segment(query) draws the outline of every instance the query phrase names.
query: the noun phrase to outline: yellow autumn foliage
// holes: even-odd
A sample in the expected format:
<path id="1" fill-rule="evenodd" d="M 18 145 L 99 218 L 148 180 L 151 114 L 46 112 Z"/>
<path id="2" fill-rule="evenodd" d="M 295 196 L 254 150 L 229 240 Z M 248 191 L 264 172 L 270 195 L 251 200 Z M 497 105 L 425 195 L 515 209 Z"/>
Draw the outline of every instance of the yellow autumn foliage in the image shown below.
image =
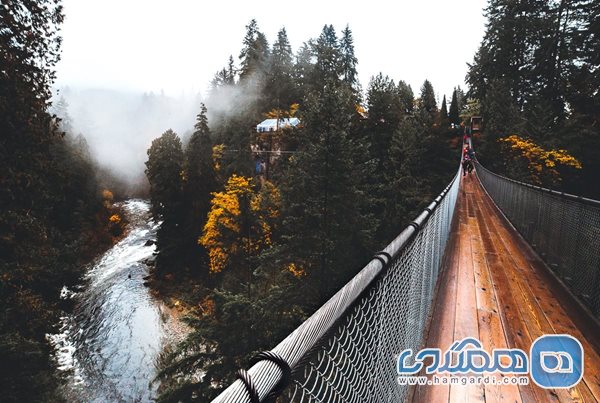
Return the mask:
<path id="1" fill-rule="evenodd" d="M 298 266 L 294 263 L 290 263 L 287 267 L 287 269 L 293 276 L 297 278 L 301 278 L 305 276 L 307 274 L 306 273 L 303 268 Z"/>
<path id="2" fill-rule="evenodd" d="M 208 250 L 210 271 L 216 273 L 223 271 L 233 258 L 258 254 L 262 250 L 271 245 L 274 219 L 279 215 L 280 203 L 280 193 L 271 183 L 266 182 L 260 192 L 256 192 L 252 178 L 234 175 L 229 178 L 224 191 L 214 193 L 208 218 L 203 230 L 203 234 L 197 241 Z M 247 226 L 246 230 L 242 231 L 243 222 Z"/>
<path id="3" fill-rule="evenodd" d="M 221 164 L 223 157 L 225 148 L 225 144 L 218 144 L 212 147 L 212 158 L 215 171 L 218 172 L 220 171 Z"/>
<path id="4" fill-rule="evenodd" d="M 121 218 L 118 214 L 114 214 L 110 216 L 109 221 L 114 224 L 119 224 L 121 222 Z"/>
<path id="5" fill-rule="evenodd" d="M 529 139 L 525 139 L 513 134 L 512 135 L 498 140 L 509 148 L 513 154 L 526 160 L 533 181 L 537 184 L 542 184 L 542 176 L 548 176 L 554 181 L 559 182 L 561 179 L 560 174 L 556 168 L 559 166 L 570 167 L 577 169 L 581 169 L 582 165 L 576 158 L 569 154 L 567 150 L 562 149 L 554 150 L 546 150 Z"/>

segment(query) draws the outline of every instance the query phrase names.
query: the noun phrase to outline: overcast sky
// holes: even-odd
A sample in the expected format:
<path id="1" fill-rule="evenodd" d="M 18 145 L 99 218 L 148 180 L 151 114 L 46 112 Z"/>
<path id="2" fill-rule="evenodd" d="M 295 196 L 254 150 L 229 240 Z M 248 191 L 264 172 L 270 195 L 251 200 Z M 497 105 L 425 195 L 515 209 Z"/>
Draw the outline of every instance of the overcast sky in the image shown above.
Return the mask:
<path id="1" fill-rule="evenodd" d="M 484 33 L 483 10 L 486 0 L 386 0 L 351 1 L 306 0 L 299 2 L 263 1 L 121 0 L 64 0 L 66 18 L 62 30 L 63 42 L 61 62 L 57 66 L 57 85 L 160 92 L 173 96 L 200 91 L 205 95 L 214 73 L 225 65 L 231 53 L 237 64 L 246 25 L 254 17 L 272 45 L 280 28 L 285 26 L 294 52 L 308 39 L 318 37 L 324 24 L 333 24 L 339 33 L 348 23 L 353 32 L 361 84 L 366 88 L 370 77 L 381 71 L 397 81 L 401 78 L 411 84 L 416 94 L 426 77 L 432 82 L 438 96 L 450 95 L 454 85 L 464 85 L 467 63 L 471 61 Z"/>

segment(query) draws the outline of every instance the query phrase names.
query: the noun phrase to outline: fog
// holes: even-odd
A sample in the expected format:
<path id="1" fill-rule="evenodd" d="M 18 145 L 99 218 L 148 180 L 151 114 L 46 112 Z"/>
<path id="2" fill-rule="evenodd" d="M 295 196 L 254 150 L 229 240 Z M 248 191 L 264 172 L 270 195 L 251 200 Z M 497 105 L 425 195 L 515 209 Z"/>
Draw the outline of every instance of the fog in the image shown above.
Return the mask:
<path id="1" fill-rule="evenodd" d="M 104 89 L 81 89 L 70 87 L 56 89 L 54 97 L 55 112 L 61 118 L 66 118 L 69 122 L 72 134 L 76 136 L 80 134 L 86 139 L 92 156 L 100 166 L 108 169 L 128 185 L 137 185 L 144 180 L 144 164 L 147 159 L 147 150 L 153 140 L 169 129 L 173 129 L 184 140 L 192 134 L 195 118 L 200 109 L 201 97 L 197 94 L 183 93 L 176 97 L 170 97 L 163 94 L 121 91 Z M 56 110 L 56 105 L 62 96 L 66 102 L 67 116 L 60 110 Z"/>

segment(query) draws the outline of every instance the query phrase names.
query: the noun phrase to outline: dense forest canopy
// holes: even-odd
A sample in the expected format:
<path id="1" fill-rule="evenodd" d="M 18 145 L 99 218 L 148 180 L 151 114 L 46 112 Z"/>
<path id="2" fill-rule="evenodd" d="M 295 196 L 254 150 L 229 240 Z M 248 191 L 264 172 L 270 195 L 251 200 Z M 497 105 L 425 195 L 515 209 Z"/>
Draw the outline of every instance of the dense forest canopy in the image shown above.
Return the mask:
<path id="1" fill-rule="evenodd" d="M 438 194 L 457 172 L 463 133 L 473 116 L 483 116 L 483 129 L 473 135 L 479 159 L 489 168 L 520 180 L 599 198 L 597 180 L 600 175 L 600 3 L 592 0 L 513 1 L 490 0 L 485 12 L 488 22 L 484 39 L 467 71 L 468 92 L 457 86 L 448 98 L 425 79 L 420 89 L 380 72 L 363 88 L 359 80 L 352 28 L 328 25 L 294 51 L 283 27 L 271 44 L 255 19 L 249 22 L 237 57 L 231 56 L 213 78 L 208 96 L 198 107 L 195 124 L 184 137 L 167 127 L 149 146 L 145 167 L 153 218 L 159 223 L 152 286 L 163 295 L 179 299 L 188 307 L 189 337 L 160 357 L 161 401 L 206 400 L 215 397 L 256 352 L 271 348 L 312 313 L 404 228 L 407 222 Z M 60 287 L 78 282 L 83 264 L 118 237 L 124 227 L 106 176 L 92 160 L 84 135 L 75 135 L 64 98 L 50 103 L 55 66 L 60 56 L 62 9 L 60 0 L 22 1 L 10 0 L 0 8 L 0 201 L 0 386 L 6 401 L 60 401 L 60 382 L 45 339 L 60 315 L 59 297 Z M 275 131 L 257 132 L 256 125 L 265 119 L 298 118 L 298 126 L 277 125 Z"/>
<path id="2" fill-rule="evenodd" d="M 148 151 L 147 169 L 155 217 L 164 221 L 158 235 L 157 280 L 182 281 L 192 278 L 202 286 L 180 296 L 196 308 L 189 320 L 193 330 L 185 342 L 164 357 L 160 378 L 165 382 L 161 400 L 211 399 L 257 351 L 273 346 L 334 293 L 367 262 L 372 254 L 393 239 L 410 219 L 444 187 L 457 170 L 461 132 L 457 124 L 465 95 L 459 87 L 454 90 L 450 116 L 445 100 L 439 106 L 432 84 L 426 79 L 416 97 L 411 86 L 382 74 L 373 77 L 364 94 L 357 79 L 358 61 L 354 52 L 352 29 L 347 25 L 339 34 L 332 25 L 325 25 L 318 37 L 306 41 L 294 55 L 283 27 L 271 47 L 255 19 L 247 25 L 237 65 L 233 57 L 215 74 L 210 95 L 199 110 L 195 132 L 186 147 L 172 131 L 165 132 Z M 300 125 L 267 132 L 256 132 L 256 125 L 266 118 L 281 119 L 299 117 Z M 204 373 L 201 381 L 193 374 Z"/>
<path id="3" fill-rule="evenodd" d="M 482 162 L 492 168 L 515 178 L 574 193 L 600 198 L 597 182 L 600 174 L 600 3 L 592 0 L 511 1 L 503 0 L 490 0 L 485 11 L 488 21 L 485 35 L 469 69 L 466 80 L 469 86 L 468 96 L 478 101 L 484 121 L 484 128 L 479 156 Z M 561 164 L 562 158 L 556 154 L 573 156 L 581 163 L 581 167 L 574 163 Z"/>
<path id="4" fill-rule="evenodd" d="M 59 59 L 61 39 L 58 32 L 63 18 L 60 0 L 33 1 L 10 1 L 0 7 L 0 200 L 0 356 L 0 387 L 3 401 L 57 401 L 61 399 L 54 364 L 50 361 L 46 335 L 52 332 L 60 314 L 59 297 L 61 287 L 76 282 L 83 264 L 101 248 L 112 243 L 111 228 L 117 235 L 121 225 L 109 219 L 117 213 L 110 207 L 113 195 L 108 189 L 103 193 L 84 138 L 71 133 L 68 119 L 61 120 L 50 112 L 50 91 L 54 78 L 53 68 Z M 59 102 L 53 110 L 64 108 Z"/>

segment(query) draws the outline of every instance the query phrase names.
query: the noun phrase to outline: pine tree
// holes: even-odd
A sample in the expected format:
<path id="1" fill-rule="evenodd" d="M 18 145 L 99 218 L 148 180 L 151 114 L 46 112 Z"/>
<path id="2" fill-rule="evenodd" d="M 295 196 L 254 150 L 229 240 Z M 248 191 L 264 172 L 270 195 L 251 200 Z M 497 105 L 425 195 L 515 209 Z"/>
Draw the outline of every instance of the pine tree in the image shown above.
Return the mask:
<path id="1" fill-rule="evenodd" d="M 259 31 L 256 20 L 252 19 L 250 23 L 245 27 L 247 31 L 243 41 L 243 47 L 239 56 L 241 63 L 239 75 L 239 84 L 243 86 L 244 91 L 249 100 L 247 107 L 250 116 L 258 116 L 262 108 L 258 105 L 263 103 L 264 97 L 264 92 L 269 68 L 270 52 L 269 45 L 264 34 Z"/>
<path id="2" fill-rule="evenodd" d="M 429 80 L 425 80 L 422 86 L 419 101 L 419 109 L 425 111 L 430 114 L 433 119 L 437 113 L 437 105 L 434 90 L 432 84 Z"/>
<path id="3" fill-rule="evenodd" d="M 296 92 L 300 101 L 304 100 L 307 94 L 312 89 L 311 80 L 314 68 L 313 59 L 313 54 L 312 50 L 315 44 L 310 41 L 301 46 L 297 53 L 294 68 L 294 72 L 293 74 Z"/>
<path id="4" fill-rule="evenodd" d="M 183 186 L 185 201 L 185 208 L 188 213 L 185 225 L 187 249 L 193 251 L 191 260 L 197 260 L 200 252 L 197 242 L 201 234 L 206 221 L 210 206 L 211 193 L 217 190 L 218 185 L 212 159 L 212 142 L 206 114 L 207 110 L 204 104 L 201 104 L 201 108 L 196 120 L 195 129 L 185 150 L 185 179 Z"/>
<path id="5" fill-rule="evenodd" d="M 382 170 L 388 159 L 388 152 L 392 135 L 397 129 L 403 112 L 400 103 L 396 87 L 394 83 L 390 78 L 379 73 L 378 75 L 372 78 L 369 84 L 367 95 L 368 118 L 366 128 L 369 135 L 371 147 L 370 155 L 378 161 L 379 170 Z"/>
<path id="6" fill-rule="evenodd" d="M 291 160 L 282 188 L 284 216 L 281 252 L 283 262 L 294 266 L 308 275 L 306 282 L 312 286 L 313 298 L 321 302 L 354 273 L 356 262 L 363 261 L 376 221 L 365 212 L 365 195 L 361 192 L 368 172 L 364 165 L 356 165 L 354 157 L 356 152 L 354 144 L 349 135 L 350 125 L 349 117 L 354 113 L 355 101 L 352 91 L 340 83 L 335 84 L 336 78 L 329 75 L 330 79 L 321 92 L 313 94 L 309 99 L 303 118 L 304 128 L 299 135 L 305 139 L 300 150 Z"/>
<path id="7" fill-rule="evenodd" d="M 150 184 L 150 194 L 152 205 L 152 214 L 155 221 L 163 221 L 157 233 L 157 270 L 162 273 L 168 268 L 179 268 L 182 263 L 183 252 L 185 245 L 184 217 L 182 183 L 183 164 L 184 158 L 181 141 L 175 132 L 169 129 L 160 137 L 154 140 L 148 150 L 148 161 L 146 161 L 146 175 Z"/>
<path id="8" fill-rule="evenodd" d="M 466 95 L 464 91 L 462 90 L 460 86 L 458 86 L 453 89 L 456 91 L 457 98 L 457 102 L 459 114 L 459 116 L 465 106 L 466 102 Z"/>
<path id="9" fill-rule="evenodd" d="M 342 71 L 341 60 L 341 55 L 338 40 L 333 25 L 325 25 L 319 37 L 314 43 L 313 50 L 315 57 L 315 64 L 311 81 L 314 88 L 319 89 L 326 85 L 335 85 L 339 82 Z"/>
<path id="10" fill-rule="evenodd" d="M 449 110 L 448 118 L 450 122 L 456 125 L 460 124 L 459 108 L 457 95 L 457 91 L 458 90 L 454 89 Z"/>
<path id="11" fill-rule="evenodd" d="M 252 19 L 246 27 L 246 34 L 243 40 L 243 47 L 238 58 L 241 60 L 240 77 L 242 80 L 248 78 L 251 74 L 255 73 L 258 67 L 260 56 L 258 53 L 257 45 L 258 25 L 255 19 Z"/>
<path id="12" fill-rule="evenodd" d="M 61 95 L 57 102 L 53 104 L 51 109 L 56 116 L 59 120 L 59 129 L 66 134 L 70 134 L 73 135 L 73 122 L 68 110 L 69 106 L 65 98 Z"/>
<path id="13" fill-rule="evenodd" d="M 55 77 L 54 68 L 60 57 L 61 40 L 59 32 L 64 16 L 60 0 L 44 0 L 34 1 L 12 0 L 0 5 L 0 173 L 0 287 L 0 387 L 3 401 L 61 401 L 60 384 L 46 335 L 55 332 L 60 314 L 59 290 L 65 285 L 71 286 L 79 279 L 86 264 L 85 255 L 98 253 L 109 239 L 104 240 L 103 209 L 93 165 L 85 153 L 78 152 L 59 126 L 56 116 L 51 115 L 51 88 Z"/>
<path id="14" fill-rule="evenodd" d="M 341 68 L 343 81 L 345 82 L 358 92 L 360 91 L 358 79 L 357 66 L 358 61 L 355 55 L 354 46 L 354 42 L 349 25 L 342 31 L 342 35 L 339 42 L 339 46 L 341 55 Z"/>
<path id="15" fill-rule="evenodd" d="M 271 58 L 271 62 L 266 91 L 270 107 L 267 109 L 276 108 L 281 109 L 299 101 L 295 89 L 293 79 L 293 54 L 290 46 L 285 28 L 282 28 L 278 33 L 277 40 L 273 45 Z"/>
<path id="16" fill-rule="evenodd" d="M 448 120 L 448 112 L 446 104 L 446 97 L 444 94 L 440 110 L 440 126 L 444 128 L 447 124 Z"/>
<path id="17" fill-rule="evenodd" d="M 425 152 L 422 140 L 423 128 L 417 124 L 417 119 L 413 116 L 406 116 L 400 123 L 398 128 L 392 134 L 389 153 L 390 157 L 389 162 L 382 173 L 386 185 L 382 187 L 381 196 L 382 204 L 380 226 L 378 230 L 378 241 L 385 245 L 398 235 L 398 230 L 406 225 L 423 202 L 422 198 L 426 196 L 425 186 L 422 179 L 423 175 L 420 168 L 423 164 Z"/>
<path id="18" fill-rule="evenodd" d="M 412 114 L 414 110 L 414 103 L 415 105 L 414 95 L 413 91 L 410 85 L 402 80 L 398 82 L 397 88 L 400 102 L 400 106 L 404 114 Z"/>

